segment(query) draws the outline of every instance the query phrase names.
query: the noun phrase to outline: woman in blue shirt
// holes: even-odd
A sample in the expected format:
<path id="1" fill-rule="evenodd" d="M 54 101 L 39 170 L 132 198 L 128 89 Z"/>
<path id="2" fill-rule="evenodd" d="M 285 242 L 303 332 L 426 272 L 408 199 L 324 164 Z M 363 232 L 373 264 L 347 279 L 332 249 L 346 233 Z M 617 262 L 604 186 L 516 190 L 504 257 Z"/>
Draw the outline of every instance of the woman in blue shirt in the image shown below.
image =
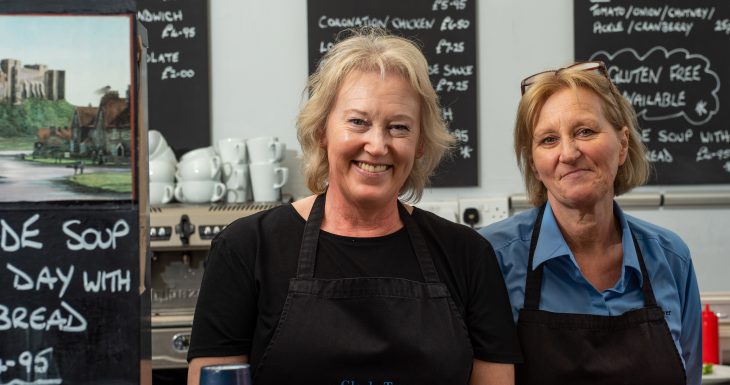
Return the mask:
<path id="1" fill-rule="evenodd" d="M 515 151 L 533 209 L 482 229 L 481 234 L 491 242 L 497 254 L 509 294 L 526 363 L 517 367 L 517 384 L 701 384 L 701 311 L 698 287 L 688 248 L 678 236 L 670 231 L 626 215 L 613 198 L 647 181 L 649 167 L 641 141 L 635 111 L 610 81 L 603 62 L 580 62 L 559 70 L 542 72 L 524 79 L 515 130 Z"/>

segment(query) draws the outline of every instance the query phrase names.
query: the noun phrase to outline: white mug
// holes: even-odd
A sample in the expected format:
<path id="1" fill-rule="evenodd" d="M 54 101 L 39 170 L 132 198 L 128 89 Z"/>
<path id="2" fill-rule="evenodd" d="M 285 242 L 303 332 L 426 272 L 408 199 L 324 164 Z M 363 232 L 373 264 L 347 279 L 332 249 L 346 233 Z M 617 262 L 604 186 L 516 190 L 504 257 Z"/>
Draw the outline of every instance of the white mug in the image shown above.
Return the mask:
<path id="1" fill-rule="evenodd" d="M 249 185 L 250 175 L 249 168 L 248 164 L 239 164 L 233 165 L 226 163 L 223 168 L 224 172 L 223 175 L 223 179 L 228 189 L 246 189 Z"/>
<path id="2" fill-rule="evenodd" d="M 155 154 L 150 154 L 149 160 L 160 160 L 168 162 L 174 165 L 178 163 L 177 159 L 173 151 L 169 146 L 165 146 L 165 148 L 157 151 Z"/>
<path id="3" fill-rule="evenodd" d="M 180 157 L 180 162 L 192 159 L 201 157 L 205 158 L 209 158 L 217 155 L 216 150 L 211 146 L 203 147 L 191 150 L 187 152 Z"/>
<path id="4" fill-rule="evenodd" d="M 288 168 L 284 167 L 280 167 L 278 163 L 251 163 L 249 166 L 254 201 L 261 202 L 271 202 L 281 200 L 281 187 L 287 182 L 288 176 Z"/>
<path id="5" fill-rule="evenodd" d="M 164 204 L 170 202 L 174 194 L 173 189 L 173 183 L 163 182 L 149 182 L 149 203 L 153 205 Z"/>
<path id="6" fill-rule="evenodd" d="M 149 182 L 159 182 L 174 183 L 176 169 L 175 165 L 165 160 L 158 159 L 149 161 Z"/>
<path id="7" fill-rule="evenodd" d="M 208 181 L 182 181 L 177 184 L 174 190 L 174 195 L 177 200 L 184 203 L 194 203 L 215 202 L 221 199 L 225 195 L 226 189 L 225 185 L 223 183 L 210 180 Z"/>
<path id="8" fill-rule="evenodd" d="M 187 159 L 178 163 L 177 167 L 176 178 L 180 181 L 199 181 L 220 180 L 220 172 L 221 168 L 220 159 L 216 154 L 215 156 L 207 157 L 200 156 Z"/>
<path id="9" fill-rule="evenodd" d="M 248 201 L 247 191 L 244 189 L 227 189 L 226 194 L 226 202 L 231 203 L 242 203 Z"/>
<path id="10" fill-rule="evenodd" d="M 162 150 L 168 146 L 162 134 L 158 131 L 154 130 L 150 130 L 148 133 L 148 154 L 149 158 L 152 158 L 159 154 Z"/>
<path id="11" fill-rule="evenodd" d="M 285 151 L 285 147 L 284 143 L 278 141 L 278 138 L 265 136 L 267 137 L 257 137 L 246 140 L 246 146 L 248 151 L 248 155 L 250 163 L 275 163 L 279 162 L 283 159 Z"/>
<path id="12" fill-rule="evenodd" d="M 216 144 L 216 149 L 223 163 L 238 164 L 246 162 L 246 144 L 244 138 L 229 138 L 218 141 Z"/>

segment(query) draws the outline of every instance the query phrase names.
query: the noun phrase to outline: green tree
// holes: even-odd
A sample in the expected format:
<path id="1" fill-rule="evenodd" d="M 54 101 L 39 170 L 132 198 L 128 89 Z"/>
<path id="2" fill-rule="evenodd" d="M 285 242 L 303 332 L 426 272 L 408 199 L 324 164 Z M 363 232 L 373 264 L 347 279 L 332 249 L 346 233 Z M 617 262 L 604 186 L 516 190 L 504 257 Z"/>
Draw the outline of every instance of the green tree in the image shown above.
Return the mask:
<path id="1" fill-rule="evenodd" d="M 71 121 L 75 107 L 64 100 L 56 101 L 29 99 L 18 105 L 6 102 L 0 103 L 0 137 L 32 136 L 36 134 L 38 129 L 42 127 L 70 127 Z"/>

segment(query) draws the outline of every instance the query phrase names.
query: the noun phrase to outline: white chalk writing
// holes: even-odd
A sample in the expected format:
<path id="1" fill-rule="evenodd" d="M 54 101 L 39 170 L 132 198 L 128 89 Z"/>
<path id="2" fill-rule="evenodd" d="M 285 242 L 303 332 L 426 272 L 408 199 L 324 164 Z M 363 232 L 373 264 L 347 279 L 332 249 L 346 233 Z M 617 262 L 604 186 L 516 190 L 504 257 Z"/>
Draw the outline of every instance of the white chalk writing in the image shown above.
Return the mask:
<path id="1" fill-rule="evenodd" d="M 86 292 L 93 292 L 95 293 L 107 291 L 114 292 L 129 292 L 131 289 L 131 278 L 129 269 L 122 272 L 121 268 L 113 271 L 96 271 L 96 280 L 91 280 L 88 273 L 84 270 L 83 275 L 83 284 Z"/>
<path id="2" fill-rule="evenodd" d="M 42 285 L 47 286 L 49 290 L 54 290 L 55 283 L 60 280 L 62 285 L 58 295 L 59 298 L 63 297 L 73 276 L 75 266 L 71 265 L 66 273 L 58 267 L 55 268 L 55 274 L 54 276 L 49 267 L 43 267 L 38 274 L 37 279 L 34 281 L 32 277 L 22 270 L 9 263 L 5 267 L 14 274 L 13 285 L 14 289 L 22 291 L 31 290 L 40 291 Z"/>
<path id="3" fill-rule="evenodd" d="M 658 130 L 658 136 L 657 140 L 662 143 L 668 142 L 671 143 L 681 143 L 688 142 L 694 135 L 693 130 L 688 129 L 683 132 L 675 133 L 677 132 L 670 132 L 666 130 Z"/>
<path id="4" fill-rule="evenodd" d="M 466 19 L 460 19 L 456 20 L 449 16 L 446 16 L 442 21 L 440 28 L 440 31 L 444 31 L 461 30 L 469 28 L 470 24 L 470 21 Z"/>
<path id="5" fill-rule="evenodd" d="M 89 250 L 100 249 L 105 250 L 111 248 L 116 250 L 116 245 L 117 239 L 125 236 L 129 234 L 129 226 L 125 220 L 119 219 L 112 227 L 101 230 L 90 228 L 85 229 L 79 234 L 72 229 L 72 226 L 80 224 L 81 220 L 70 220 L 65 222 L 62 226 L 64 233 L 72 239 L 67 240 L 66 244 L 69 250 L 77 251 L 78 250 Z M 72 242 L 74 239 L 77 242 Z"/>
<path id="6" fill-rule="evenodd" d="M 146 22 L 168 22 L 183 21 L 183 13 L 181 10 L 173 11 L 149 11 L 148 9 L 144 9 L 137 12 L 137 17 L 139 21 Z"/>
<path id="7" fill-rule="evenodd" d="M 700 131 L 700 137 L 701 143 L 730 143 L 730 131 L 726 130 L 717 130 L 715 131 Z"/>
<path id="8" fill-rule="evenodd" d="M 187 26 L 180 28 L 182 29 L 178 29 L 172 24 L 167 24 L 163 29 L 161 33 L 161 39 L 171 38 L 175 38 L 182 37 L 186 39 L 194 38 L 196 35 L 196 31 L 195 27 Z"/>
<path id="9" fill-rule="evenodd" d="M 440 39 L 435 48 L 437 54 L 441 54 L 460 53 L 464 52 L 464 41 L 452 42 L 445 39 Z"/>
<path id="10" fill-rule="evenodd" d="M 361 16 L 345 18 L 331 18 L 324 15 L 319 18 L 318 25 L 320 29 L 329 28 L 343 28 L 366 27 L 372 27 L 387 28 L 390 16 L 386 16 L 385 19 L 373 18 L 369 16 Z"/>
<path id="11" fill-rule="evenodd" d="M 62 300 L 60 303 L 61 308 L 53 309 L 49 316 L 49 309 L 43 306 L 30 310 L 23 306 L 11 308 L 0 303 L 0 331 L 15 329 L 46 331 L 55 328 L 63 332 L 82 332 L 87 330 L 87 322 L 85 318 L 69 304 Z"/>
<path id="12" fill-rule="evenodd" d="M 0 375 L 9 372 L 13 369 L 17 368 L 19 372 L 27 377 L 36 378 L 32 381 L 27 381 L 16 379 L 3 383 L 8 385 L 12 384 L 16 385 L 27 384 L 49 385 L 54 384 L 60 384 L 64 381 L 59 378 L 49 378 L 47 374 L 50 368 L 56 366 L 52 363 L 53 357 L 53 347 L 48 347 L 35 354 L 27 350 L 22 352 L 15 357 L 0 357 Z"/>
<path id="13" fill-rule="evenodd" d="M 437 82 L 436 89 L 437 92 L 445 92 L 458 91 L 463 92 L 469 90 L 469 80 L 452 81 L 444 78 L 442 78 Z"/>
<path id="14" fill-rule="evenodd" d="M 391 26 L 396 29 L 415 30 L 428 29 L 432 29 L 435 22 L 433 18 L 429 19 L 423 18 L 407 19 L 397 18 L 397 17 L 391 20 Z"/>
<path id="15" fill-rule="evenodd" d="M 42 249 L 42 243 L 40 242 L 29 240 L 28 238 L 38 236 L 40 230 L 28 228 L 39 219 L 39 214 L 35 214 L 24 222 L 20 235 L 3 219 L 0 219 L 0 246 L 4 252 L 14 252 L 26 247 L 37 249 Z"/>
<path id="16" fill-rule="evenodd" d="M 180 53 L 176 51 L 177 52 L 163 52 L 157 53 L 153 51 L 149 51 L 147 58 L 147 63 L 153 63 L 151 64 L 160 63 L 178 63 L 180 59 Z"/>
<path id="17" fill-rule="evenodd" d="M 711 150 L 706 146 L 701 146 L 698 151 L 696 157 L 697 162 L 708 160 L 725 160 L 730 159 L 730 148 Z"/>
<path id="18" fill-rule="evenodd" d="M 192 69 L 188 69 L 176 70 L 173 66 L 167 66 L 161 73 L 161 80 L 172 79 L 182 79 L 191 78 L 195 76 L 195 71 Z"/>

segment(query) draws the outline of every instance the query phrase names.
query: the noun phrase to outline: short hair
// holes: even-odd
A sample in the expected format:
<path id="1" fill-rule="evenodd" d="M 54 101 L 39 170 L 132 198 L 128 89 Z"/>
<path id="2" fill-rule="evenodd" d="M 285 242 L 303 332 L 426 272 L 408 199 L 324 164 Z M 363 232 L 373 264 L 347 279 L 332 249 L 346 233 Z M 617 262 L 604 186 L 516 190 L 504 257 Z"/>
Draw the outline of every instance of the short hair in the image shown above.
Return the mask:
<path id="1" fill-rule="evenodd" d="M 441 112 L 437 95 L 429 79 L 427 62 L 420 49 L 408 39 L 392 35 L 380 28 L 366 28 L 348 31 L 350 36 L 337 42 L 322 58 L 316 70 L 309 78 L 307 85 L 309 96 L 297 116 L 297 136 L 302 148 L 304 177 L 308 187 L 315 194 L 322 194 L 327 189 L 329 166 L 326 148 L 322 147 L 328 115 L 333 107 L 341 85 L 348 75 L 354 71 L 377 72 L 383 77 L 387 74 L 398 74 L 408 81 L 420 97 L 420 124 L 419 145 L 422 150 L 422 156 L 415 160 L 412 170 L 399 191 L 402 200 L 417 202 L 421 198 L 423 191 L 435 169 L 456 140 L 447 130 Z"/>
<path id="2" fill-rule="evenodd" d="M 617 196 L 629 191 L 635 187 L 646 183 L 650 173 L 650 166 L 646 156 L 646 148 L 642 142 L 635 110 L 627 99 L 623 97 L 605 75 L 597 71 L 590 71 L 579 69 L 566 68 L 557 72 L 554 76 L 540 76 L 531 84 L 522 97 L 518 107 L 514 135 L 514 148 L 518 166 L 523 175 L 529 201 L 536 206 L 544 204 L 547 200 L 547 190 L 543 183 L 535 176 L 532 168 L 533 160 L 532 156 L 533 134 L 542 108 L 548 99 L 557 92 L 567 88 L 572 89 L 582 88 L 592 92 L 598 96 L 601 102 L 604 115 L 610 124 L 619 132 L 624 126 L 628 128 L 628 152 L 626 160 L 619 168 L 614 183 L 614 192 Z"/>

